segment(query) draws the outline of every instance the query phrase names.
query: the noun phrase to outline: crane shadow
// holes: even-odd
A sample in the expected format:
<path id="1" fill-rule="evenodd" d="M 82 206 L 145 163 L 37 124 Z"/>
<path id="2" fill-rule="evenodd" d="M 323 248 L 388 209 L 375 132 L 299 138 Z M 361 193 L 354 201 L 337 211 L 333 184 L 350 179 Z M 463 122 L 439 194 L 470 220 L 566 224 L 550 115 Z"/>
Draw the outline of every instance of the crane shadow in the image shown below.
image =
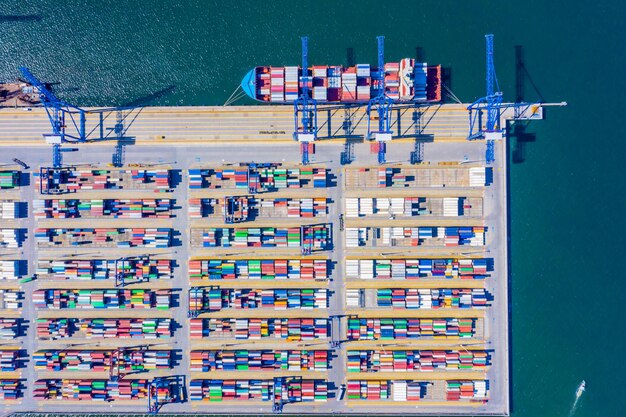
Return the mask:
<path id="1" fill-rule="evenodd" d="M 176 85 L 172 84 L 157 91 L 138 98 L 127 103 L 122 105 L 122 107 L 140 107 L 147 106 L 152 104 L 156 101 L 166 96 L 172 92 L 176 89 Z"/>
<path id="2" fill-rule="evenodd" d="M 516 102 L 523 102 L 526 98 L 526 81 L 530 84 L 533 90 L 540 102 L 545 102 L 544 98 L 532 77 L 525 64 L 523 45 L 515 45 L 515 68 Z M 528 122 L 517 121 L 511 124 L 507 127 L 510 138 L 514 139 L 514 144 L 512 148 L 512 162 L 516 164 L 523 163 L 526 158 L 526 149 L 528 144 L 536 142 L 536 134 L 527 132 Z"/>
<path id="3" fill-rule="evenodd" d="M 355 51 L 353 47 L 348 47 L 346 51 L 347 55 L 346 60 L 348 68 L 356 65 L 356 56 Z"/>

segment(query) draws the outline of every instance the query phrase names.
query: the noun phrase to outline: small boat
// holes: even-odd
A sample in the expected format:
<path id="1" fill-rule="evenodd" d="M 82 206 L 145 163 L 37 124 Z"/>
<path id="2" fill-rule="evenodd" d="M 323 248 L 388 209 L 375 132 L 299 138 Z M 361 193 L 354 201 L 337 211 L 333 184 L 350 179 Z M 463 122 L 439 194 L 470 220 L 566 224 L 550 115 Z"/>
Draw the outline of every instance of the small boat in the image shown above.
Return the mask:
<path id="1" fill-rule="evenodd" d="M 578 398 L 582 395 L 585 390 L 586 384 L 584 380 L 578 385 L 576 392 L 576 398 Z"/>

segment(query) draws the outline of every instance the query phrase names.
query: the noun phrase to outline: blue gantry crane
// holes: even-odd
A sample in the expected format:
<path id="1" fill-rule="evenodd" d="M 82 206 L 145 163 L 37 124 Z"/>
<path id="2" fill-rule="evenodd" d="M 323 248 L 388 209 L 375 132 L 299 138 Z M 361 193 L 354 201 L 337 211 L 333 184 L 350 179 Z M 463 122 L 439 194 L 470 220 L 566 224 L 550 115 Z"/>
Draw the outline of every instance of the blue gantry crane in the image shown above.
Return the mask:
<path id="1" fill-rule="evenodd" d="M 469 112 L 470 130 L 468 138 L 469 140 L 484 138 L 487 144 L 486 151 L 486 159 L 487 163 L 491 163 L 495 160 L 494 149 L 494 139 L 502 139 L 503 131 L 500 126 L 500 117 L 502 106 L 503 96 L 498 83 L 495 70 L 494 57 L 493 34 L 485 34 L 486 42 L 486 96 L 477 100 L 468 107 Z M 487 113 L 486 123 L 484 125 L 482 120 L 483 112 Z"/>
<path id="2" fill-rule="evenodd" d="M 169 403 L 180 403 L 186 401 L 185 389 L 186 383 L 186 377 L 183 375 L 172 375 L 174 376 L 156 377 L 149 381 L 148 386 L 148 414 L 158 414 L 162 406 Z"/>
<path id="3" fill-rule="evenodd" d="M 61 143 L 80 143 L 101 140 L 113 140 L 117 139 L 119 143 L 138 114 L 133 112 L 138 107 L 119 107 L 92 109 L 84 109 L 60 99 L 26 67 L 20 67 L 19 69 L 24 79 L 38 91 L 43 105 L 52 127 L 52 134 L 44 135 L 47 142 L 53 145 L 53 164 L 54 168 L 62 167 L 61 148 Z M 122 164 L 123 147 L 117 146 L 113 158 L 114 164 L 118 165 Z M 91 115 L 90 120 L 95 120 L 95 125 L 87 127 L 87 118 Z M 114 126 L 106 127 L 112 121 Z"/>
<path id="4" fill-rule="evenodd" d="M 386 142 L 392 139 L 391 122 L 391 111 L 393 104 L 393 100 L 385 94 L 384 43 L 384 36 L 377 36 L 378 48 L 378 64 L 377 71 L 372 73 L 372 80 L 377 91 L 377 95 L 370 100 L 367 107 L 368 127 L 367 139 L 378 141 L 378 160 L 379 164 L 385 163 Z M 372 130 L 372 120 L 376 120 L 373 116 L 374 112 L 376 114 L 378 123 L 377 130 Z"/>
<path id="5" fill-rule="evenodd" d="M 293 135 L 294 139 L 300 143 L 302 156 L 302 165 L 309 165 L 309 145 L 317 139 L 317 102 L 309 94 L 309 88 L 312 83 L 312 78 L 309 74 L 308 61 L 308 37 L 302 37 L 302 59 L 301 74 L 299 78 L 299 82 L 302 86 L 300 95 L 294 102 L 294 131 Z"/>
<path id="6" fill-rule="evenodd" d="M 505 103 L 497 80 L 494 61 L 493 33 L 485 35 L 486 43 L 486 96 L 479 99 L 467 107 L 469 114 L 469 140 L 486 139 L 486 163 L 493 163 L 495 159 L 495 140 L 502 140 L 505 135 L 505 129 L 500 124 L 503 116 L 513 121 L 522 120 L 537 120 L 543 117 L 542 107 L 555 106 L 567 106 L 566 102 L 555 103 L 527 102 Z M 483 122 L 484 113 L 486 113 L 486 121 Z"/>

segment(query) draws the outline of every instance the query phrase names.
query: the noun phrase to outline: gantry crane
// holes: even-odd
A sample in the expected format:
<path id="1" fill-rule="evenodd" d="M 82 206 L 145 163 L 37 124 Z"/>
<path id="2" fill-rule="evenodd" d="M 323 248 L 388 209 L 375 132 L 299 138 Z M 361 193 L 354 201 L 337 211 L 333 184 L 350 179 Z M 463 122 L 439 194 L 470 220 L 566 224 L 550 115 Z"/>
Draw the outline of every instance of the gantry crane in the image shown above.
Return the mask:
<path id="1" fill-rule="evenodd" d="M 93 109 L 87 110 L 60 99 L 26 67 L 20 67 L 19 69 L 24 79 L 37 90 L 52 127 L 52 133 L 44 135 L 46 142 L 52 145 L 53 153 L 53 170 L 63 170 L 61 147 L 62 143 L 82 143 L 90 141 L 107 140 L 118 140 L 118 145 L 112 158 L 115 165 L 122 165 L 123 148 L 120 143 L 138 113 L 132 114 L 136 107 L 120 107 Z M 87 119 L 90 114 L 96 121 L 94 126 L 87 127 Z M 106 125 L 114 119 L 113 127 Z"/>
<path id="2" fill-rule="evenodd" d="M 317 102 L 309 94 L 309 84 L 312 84 L 312 78 L 309 74 L 308 61 L 308 37 L 302 37 L 302 61 L 301 74 L 299 78 L 299 83 L 301 86 L 301 93 L 298 98 L 294 101 L 294 129 L 293 138 L 301 144 L 302 164 L 309 165 L 309 145 L 313 143 L 317 137 Z"/>
<path id="3" fill-rule="evenodd" d="M 379 164 L 385 163 L 385 154 L 386 148 L 385 144 L 392 139 L 391 120 L 391 111 L 393 104 L 393 100 L 387 96 L 385 90 L 384 47 L 384 36 L 377 36 L 378 48 L 378 64 L 377 71 L 372 73 L 372 81 L 378 92 L 376 96 L 369 101 L 367 106 L 368 126 L 367 140 L 375 140 L 378 144 L 378 160 Z M 371 123 L 374 111 L 377 115 L 378 121 L 378 130 L 372 130 Z"/>
<path id="4" fill-rule="evenodd" d="M 502 140 L 505 135 L 505 130 L 501 124 L 501 117 L 506 110 L 513 109 L 513 114 L 509 116 L 513 120 L 532 120 L 541 118 L 541 108 L 548 106 L 566 106 L 566 102 L 557 103 L 525 102 L 503 103 L 503 95 L 498 83 L 495 70 L 494 55 L 493 34 L 485 34 L 486 44 L 486 96 L 479 99 L 467 107 L 469 114 L 469 140 L 480 139 L 486 139 L 486 152 L 485 157 L 487 163 L 493 163 L 495 159 L 495 140 Z M 483 115 L 486 111 L 487 116 L 484 124 Z"/>
<path id="5" fill-rule="evenodd" d="M 129 282 L 129 277 L 128 277 L 125 269 L 132 268 L 134 262 L 143 261 L 149 264 L 150 259 L 150 255 L 143 255 L 136 257 L 127 257 L 119 258 L 115 260 L 115 269 L 114 273 L 115 277 L 115 287 L 123 287 L 130 284 L 135 284 L 149 281 L 149 276 L 145 275 L 142 275 L 141 278 L 137 278 L 137 274 L 130 274 L 136 279 Z"/>
<path id="6" fill-rule="evenodd" d="M 469 139 L 475 139 L 484 138 L 487 144 L 486 153 L 486 162 L 491 164 L 494 160 L 494 140 L 503 138 L 503 131 L 500 127 L 500 113 L 503 97 L 496 76 L 494 60 L 493 34 L 485 34 L 486 42 L 486 96 L 472 103 L 468 108 L 470 115 L 470 132 Z M 482 114 L 484 110 L 487 114 L 487 119 L 484 128 L 482 122 Z M 476 133 L 473 133 L 476 128 Z"/>
<path id="7" fill-rule="evenodd" d="M 170 403 L 180 403 L 185 401 L 185 393 L 186 379 L 184 375 L 172 375 L 174 376 L 158 377 L 153 378 L 148 384 L 148 414 L 158 414 L 162 405 Z"/>

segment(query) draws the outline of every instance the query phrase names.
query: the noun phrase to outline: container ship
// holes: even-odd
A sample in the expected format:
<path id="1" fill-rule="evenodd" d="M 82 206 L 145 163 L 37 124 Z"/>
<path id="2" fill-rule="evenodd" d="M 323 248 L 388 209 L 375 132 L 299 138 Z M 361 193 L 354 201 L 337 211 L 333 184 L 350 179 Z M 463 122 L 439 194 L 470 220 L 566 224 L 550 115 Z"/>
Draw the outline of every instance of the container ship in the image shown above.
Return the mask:
<path id="1" fill-rule="evenodd" d="M 268 66 L 255 67 L 246 74 L 241 83 L 242 90 L 254 100 L 278 104 L 285 103 L 293 103 L 300 95 L 306 83 L 312 98 L 321 103 L 364 103 L 379 95 L 383 86 L 381 72 L 377 67 L 372 67 L 368 64 L 358 64 L 352 67 L 334 66 L 315 66 L 308 68 L 306 75 L 299 66 L 276 67 Z M 425 102 L 441 102 L 441 65 L 429 66 L 425 63 L 416 63 L 414 59 L 405 58 L 398 62 L 385 63 L 383 71 L 385 95 L 395 101 L 400 102 L 420 101 Z"/>

